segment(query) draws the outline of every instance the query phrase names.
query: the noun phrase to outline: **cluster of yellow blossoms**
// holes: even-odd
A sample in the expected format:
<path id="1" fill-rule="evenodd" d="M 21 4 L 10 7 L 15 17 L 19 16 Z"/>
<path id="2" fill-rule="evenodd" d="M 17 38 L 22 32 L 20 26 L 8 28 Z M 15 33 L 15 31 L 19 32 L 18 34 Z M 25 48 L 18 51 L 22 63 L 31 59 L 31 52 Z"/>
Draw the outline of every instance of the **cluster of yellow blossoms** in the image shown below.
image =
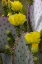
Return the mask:
<path id="1" fill-rule="evenodd" d="M 2 0 L 2 6 L 6 6 L 7 4 L 11 4 L 11 1 L 10 0 L 6 1 L 8 0 Z"/>
<path id="2" fill-rule="evenodd" d="M 8 20 L 12 25 L 17 26 L 22 25 L 26 20 L 26 16 L 21 13 L 18 14 L 10 15 L 8 19 Z"/>
<path id="3" fill-rule="evenodd" d="M 6 6 L 6 5 L 8 6 L 10 4 L 11 8 L 14 12 L 18 12 L 21 11 L 23 7 L 22 3 L 19 2 L 19 1 L 14 1 L 14 2 L 11 1 L 10 0 L 7 1 L 7 0 L 2 0 L 2 6 Z M 7 5 L 8 4 L 8 5 Z"/>
<path id="4" fill-rule="evenodd" d="M 40 33 L 38 32 L 30 32 L 32 33 L 28 33 L 25 35 L 25 39 L 27 42 L 27 44 L 31 44 L 32 46 L 31 50 L 33 54 L 34 53 L 38 52 L 38 47 L 40 40 Z"/>

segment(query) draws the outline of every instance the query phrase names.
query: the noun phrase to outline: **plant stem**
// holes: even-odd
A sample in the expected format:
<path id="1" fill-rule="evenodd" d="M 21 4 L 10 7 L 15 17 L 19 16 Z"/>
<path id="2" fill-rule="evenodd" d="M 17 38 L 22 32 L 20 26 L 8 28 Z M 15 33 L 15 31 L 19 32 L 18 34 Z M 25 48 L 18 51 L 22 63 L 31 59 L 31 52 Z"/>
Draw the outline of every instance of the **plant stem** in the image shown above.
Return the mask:
<path id="1" fill-rule="evenodd" d="M 3 6 L 4 16 L 6 16 L 8 15 L 8 7 L 6 5 L 4 8 Z"/>
<path id="2" fill-rule="evenodd" d="M 28 25 L 27 20 L 24 24 L 24 32 L 27 32 L 28 30 Z"/>
<path id="3" fill-rule="evenodd" d="M 21 31 L 20 26 L 16 26 L 16 28 L 17 36 L 20 37 L 21 35 Z"/>

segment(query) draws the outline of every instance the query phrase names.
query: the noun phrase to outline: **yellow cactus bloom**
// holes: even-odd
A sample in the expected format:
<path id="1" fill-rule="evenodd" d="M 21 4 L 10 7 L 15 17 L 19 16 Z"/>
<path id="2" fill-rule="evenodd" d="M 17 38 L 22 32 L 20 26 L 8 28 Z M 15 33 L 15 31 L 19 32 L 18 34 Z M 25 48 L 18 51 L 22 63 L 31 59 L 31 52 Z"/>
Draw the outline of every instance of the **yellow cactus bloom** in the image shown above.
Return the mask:
<path id="1" fill-rule="evenodd" d="M 12 10 L 16 12 L 20 12 L 18 11 L 22 10 L 23 5 L 18 1 L 15 1 L 11 3 Z"/>
<path id="2" fill-rule="evenodd" d="M 7 1 L 6 0 L 2 0 L 2 6 L 6 6 L 7 5 Z"/>
<path id="3" fill-rule="evenodd" d="M 32 43 L 40 43 L 40 32 L 32 32 L 30 33 L 32 38 Z"/>
<path id="4" fill-rule="evenodd" d="M 25 36 L 25 40 L 26 40 L 28 44 L 39 43 L 40 39 L 40 33 L 38 32 L 30 32 L 32 33 L 27 33 Z"/>
<path id="5" fill-rule="evenodd" d="M 13 26 L 14 22 L 14 16 L 12 15 L 10 15 L 8 19 L 8 20 Z"/>
<path id="6" fill-rule="evenodd" d="M 32 44 L 31 52 L 33 53 L 37 53 L 39 49 L 39 45 L 38 47 L 39 44 Z"/>
<path id="7" fill-rule="evenodd" d="M 25 40 L 27 41 L 27 44 L 32 44 L 31 39 L 32 38 L 30 34 L 31 33 L 27 33 L 25 36 Z"/>
<path id="8" fill-rule="evenodd" d="M 16 14 L 9 16 L 8 20 L 12 25 L 17 26 L 22 25 L 26 20 L 26 16 L 21 13 L 17 14 Z"/>

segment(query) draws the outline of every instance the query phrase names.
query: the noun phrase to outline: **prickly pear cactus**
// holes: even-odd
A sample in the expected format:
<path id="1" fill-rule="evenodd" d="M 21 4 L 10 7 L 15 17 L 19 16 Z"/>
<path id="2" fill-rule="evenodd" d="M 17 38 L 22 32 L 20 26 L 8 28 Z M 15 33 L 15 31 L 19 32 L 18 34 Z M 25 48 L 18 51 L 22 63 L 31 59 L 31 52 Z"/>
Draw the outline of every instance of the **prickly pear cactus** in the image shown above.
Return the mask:
<path id="1" fill-rule="evenodd" d="M 27 45 L 26 44 L 24 37 L 24 35 L 20 36 L 22 37 L 18 37 L 20 38 L 16 40 L 17 42 L 16 43 L 16 47 L 14 55 L 14 61 L 13 59 L 14 63 L 15 64 L 33 64 L 33 57 L 29 50 Z M 17 37 L 16 31 L 14 26 L 10 25 L 10 24 L 7 19 L 7 17 L 1 17 L 0 20 L 0 49 L 1 51 L 5 49 L 5 45 L 7 45 L 8 44 L 7 39 L 6 31 L 8 30 L 11 31 L 12 34 L 14 38 L 18 38 Z M 2 64 L 12 64 L 12 56 L 9 55 L 4 53 L 0 53 L 0 55 L 2 58 Z M 8 42 L 10 40 L 8 37 Z"/>
<path id="2" fill-rule="evenodd" d="M 7 19 L 7 17 L 0 17 L 0 51 L 1 49 L 0 54 L 2 58 L 3 64 L 12 64 L 11 56 L 4 53 L 1 53 L 1 51 L 5 49 L 5 45 L 7 45 L 8 44 L 7 39 L 6 31 L 8 30 L 11 31 L 12 34 L 15 39 L 17 37 L 15 27 L 10 24 Z"/>
<path id="3" fill-rule="evenodd" d="M 26 45 L 26 42 L 24 38 L 24 34 L 17 40 L 16 45 L 16 47 L 14 57 L 14 64 L 34 64 L 33 60 L 33 56 L 30 52 L 28 48 L 28 45 Z"/>
<path id="4" fill-rule="evenodd" d="M 6 31 L 8 30 L 12 32 L 10 33 L 12 33 L 14 38 L 16 38 L 17 37 L 15 27 L 10 24 L 7 19 L 7 17 L 1 17 L 0 20 L 0 49 L 4 49 L 4 48 L 7 43 L 7 38 Z"/>

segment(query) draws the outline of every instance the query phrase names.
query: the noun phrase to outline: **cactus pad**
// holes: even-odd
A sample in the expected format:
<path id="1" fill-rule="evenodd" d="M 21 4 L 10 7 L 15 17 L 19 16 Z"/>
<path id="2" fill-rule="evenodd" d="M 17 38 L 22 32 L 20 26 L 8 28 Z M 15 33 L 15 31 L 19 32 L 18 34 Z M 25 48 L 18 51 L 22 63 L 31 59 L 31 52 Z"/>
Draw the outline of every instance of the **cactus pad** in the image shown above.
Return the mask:
<path id="1" fill-rule="evenodd" d="M 14 58 L 14 64 L 34 64 L 33 61 L 33 57 L 29 50 L 28 45 L 26 45 L 26 42 L 24 38 L 24 35 L 22 35 L 17 42 L 16 45 L 15 53 Z"/>
<path id="2" fill-rule="evenodd" d="M 7 39 L 6 31 L 8 30 L 11 31 L 12 34 L 15 39 L 17 37 L 15 27 L 11 25 L 8 21 L 8 17 L 0 17 L 0 49 L 1 51 L 5 49 L 5 45 L 7 45 L 8 44 Z M 8 55 L 4 53 L 0 53 L 0 54 L 2 58 L 3 64 L 12 64 L 11 60 L 11 56 Z"/>
<path id="3" fill-rule="evenodd" d="M 15 37 L 17 37 L 15 27 L 10 24 L 7 19 L 7 17 L 1 17 L 0 20 L 0 49 L 4 49 L 6 44 L 7 44 L 7 38 L 6 31 L 9 30 L 10 30 L 13 35 L 13 37 L 17 38 Z"/>

